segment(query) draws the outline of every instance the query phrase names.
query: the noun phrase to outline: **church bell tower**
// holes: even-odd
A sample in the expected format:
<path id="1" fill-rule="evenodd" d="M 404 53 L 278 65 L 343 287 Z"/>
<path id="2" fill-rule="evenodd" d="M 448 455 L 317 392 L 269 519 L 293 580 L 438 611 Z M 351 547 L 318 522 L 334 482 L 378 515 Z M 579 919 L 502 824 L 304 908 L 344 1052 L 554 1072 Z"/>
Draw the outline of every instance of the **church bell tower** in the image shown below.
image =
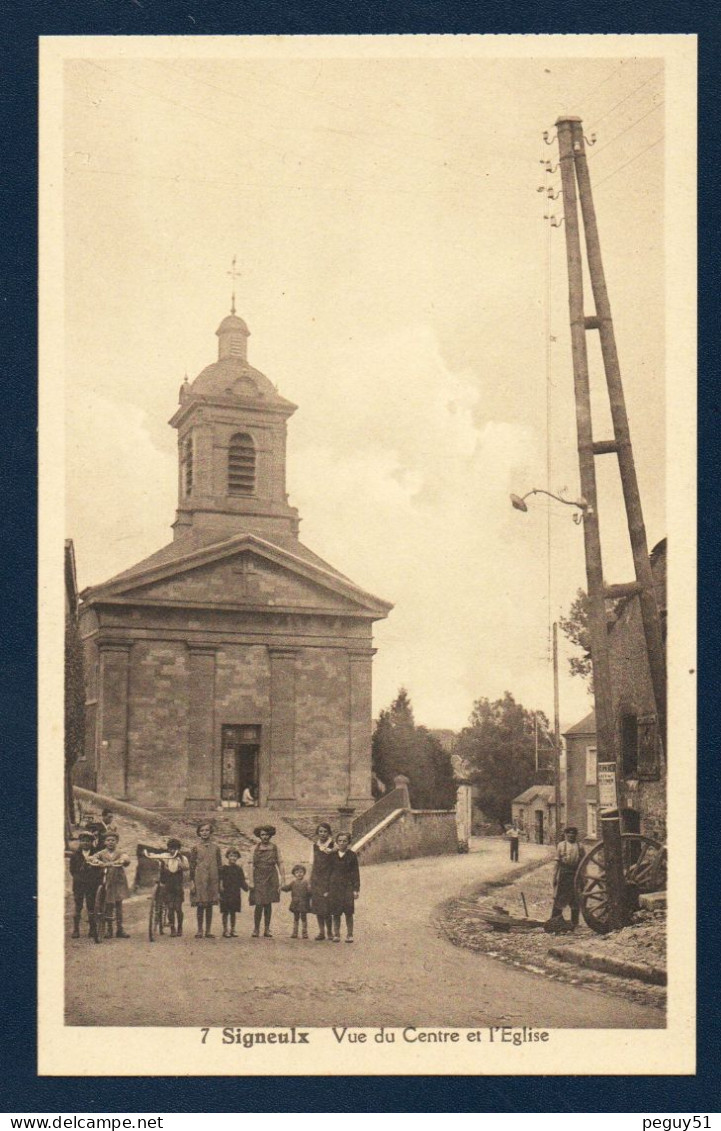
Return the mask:
<path id="1" fill-rule="evenodd" d="M 169 423 L 178 431 L 178 507 L 173 525 L 175 539 L 194 533 L 200 542 L 220 541 L 245 531 L 273 539 L 282 536 L 297 538 L 299 525 L 298 511 L 288 504 L 286 489 L 286 455 L 287 421 L 298 407 L 281 397 L 270 380 L 247 362 L 248 326 L 235 312 L 235 302 L 231 313 L 222 320 L 216 332 L 218 340 L 218 358 L 190 383 L 186 379 L 180 390 L 179 406 Z"/>

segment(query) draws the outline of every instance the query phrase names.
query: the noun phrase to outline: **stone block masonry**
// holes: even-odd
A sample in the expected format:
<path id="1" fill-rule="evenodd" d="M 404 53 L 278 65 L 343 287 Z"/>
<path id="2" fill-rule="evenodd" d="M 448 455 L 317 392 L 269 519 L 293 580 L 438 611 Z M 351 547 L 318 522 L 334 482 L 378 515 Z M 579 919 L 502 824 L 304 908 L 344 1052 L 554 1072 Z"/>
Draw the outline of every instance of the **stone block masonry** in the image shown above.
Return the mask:
<path id="1" fill-rule="evenodd" d="M 190 711 L 190 659 L 187 648 L 181 642 L 139 641 L 133 644 L 130 655 L 127 788 L 122 791 L 106 790 L 119 797 L 126 797 L 144 806 L 182 805 L 187 794 Z"/>
<path id="2" fill-rule="evenodd" d="M 399 817 L 384 827 L 376 836 L 371 838 L 357 850 L 361 865 L 428 856 L 458 853 L 458 841 L 455 811 L 403 810 Z"/>

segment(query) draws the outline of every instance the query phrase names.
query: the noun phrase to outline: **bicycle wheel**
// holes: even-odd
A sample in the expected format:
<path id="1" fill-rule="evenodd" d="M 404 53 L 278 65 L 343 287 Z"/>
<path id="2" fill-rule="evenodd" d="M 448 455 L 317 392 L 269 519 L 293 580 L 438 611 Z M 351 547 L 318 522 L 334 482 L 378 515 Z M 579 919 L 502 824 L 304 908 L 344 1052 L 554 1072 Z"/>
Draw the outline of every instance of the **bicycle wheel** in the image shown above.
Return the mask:
<path id="1" fill-rule="evenodd" d="M 97 942 L 104 942 L 105 934 L 105 914 L 107 898 L 107 891 L 104 884 L 98 888 L 95 898 L 94 913 L 93 911 L 95 935 Z"/>

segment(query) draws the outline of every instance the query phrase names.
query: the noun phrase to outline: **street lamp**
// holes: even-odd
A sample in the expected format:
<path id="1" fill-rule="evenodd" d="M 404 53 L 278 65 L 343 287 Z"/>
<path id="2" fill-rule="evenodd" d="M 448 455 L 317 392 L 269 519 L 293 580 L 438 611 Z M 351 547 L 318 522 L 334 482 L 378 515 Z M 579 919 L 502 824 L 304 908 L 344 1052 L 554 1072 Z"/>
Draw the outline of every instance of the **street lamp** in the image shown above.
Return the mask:
<path id="1" fill-rule="evenodd" d="M 553 622 L 553 672 L 554 694 L 554 795 L 556 818 L 556 836 L 558 840 L 561 827 L 561 752 L 558 663 L 558 624 Z M 580 524 L 587 515 L 593 515 L 593 510 L 583 496 L 576 500 L 568 500 L 547 490 L 534 488 L 521 497 L 515 494 L 510 495 L 512 507 L 527 514 L 528 508 L 525 500 L 531 495 L 542 493 L 561 503 L 577 508 L 580 513 L 573 515 L 573 523 Z"/>
<path id="2" fill-rule="evenodd" d="M 577 508 L 581 513 L 573 516 L 573 521 L 579 525 L 587 513 L 592 513 L 588 503 L 583 497 L 577 500 L 568 500 L 547 490 L 534 488 L 527 492 L 522 497 L 512 493 L 510 496 L 512 506 L 516 509 L 527 514 L 528 508 L 525 501 L 530 495 L 541 493 L 561 503 Z"/>

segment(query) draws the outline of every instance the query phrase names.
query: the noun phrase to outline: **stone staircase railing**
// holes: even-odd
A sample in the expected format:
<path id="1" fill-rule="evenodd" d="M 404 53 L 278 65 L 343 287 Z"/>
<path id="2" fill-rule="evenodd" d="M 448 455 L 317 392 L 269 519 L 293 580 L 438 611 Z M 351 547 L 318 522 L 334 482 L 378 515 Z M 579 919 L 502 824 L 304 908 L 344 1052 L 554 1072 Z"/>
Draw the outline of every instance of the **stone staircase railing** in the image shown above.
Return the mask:
<path id="1" fill-rule="evenodd" d="M 355 844 L 366 837 L 375 828 L 385 821 L 390 815 L 399 810 L 410 809 L 410 798 L 408 788 L 408 779 L 399 774 L 395 779 L 396 787 L 385 794 L 370 808 L 352 822 L 352 843 Z"/>

